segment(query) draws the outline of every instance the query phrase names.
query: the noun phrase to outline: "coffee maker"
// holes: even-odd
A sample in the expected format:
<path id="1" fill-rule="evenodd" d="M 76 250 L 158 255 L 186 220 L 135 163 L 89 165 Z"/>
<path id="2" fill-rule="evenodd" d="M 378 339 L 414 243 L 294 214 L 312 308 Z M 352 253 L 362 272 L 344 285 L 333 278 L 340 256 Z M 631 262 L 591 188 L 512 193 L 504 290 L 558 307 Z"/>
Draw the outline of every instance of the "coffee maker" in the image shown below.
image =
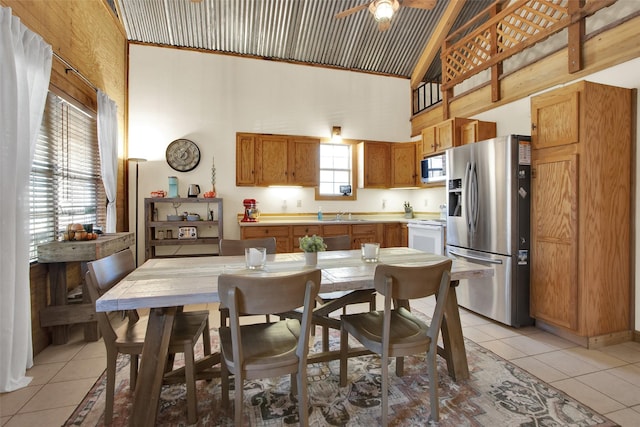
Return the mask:
<path id="1" fill-rule="evenodd" d="M 257 222 L 259 215 L 259 211 L 256 206 L 257 203 L 255 199 L 243 199 L 244 211 L 244 216 L 240 222 Z"/>

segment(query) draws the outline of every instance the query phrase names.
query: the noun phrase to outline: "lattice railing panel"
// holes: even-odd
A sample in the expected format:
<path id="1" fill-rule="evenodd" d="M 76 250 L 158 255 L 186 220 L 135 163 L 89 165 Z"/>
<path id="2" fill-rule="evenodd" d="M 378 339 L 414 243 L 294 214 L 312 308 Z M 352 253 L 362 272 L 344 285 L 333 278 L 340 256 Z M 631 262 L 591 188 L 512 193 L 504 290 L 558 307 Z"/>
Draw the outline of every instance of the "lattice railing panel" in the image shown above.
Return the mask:
<path id="1" fill-rule="evenodd" d="M 442 50 L 442 86 L 445 90 L 481 71 L 509 57 L 559 31 L 572 23 L 572 18 L 569 14 L 568 7 L 569 0 L 515 0 L 503 10 L 467 35 L 461 37 L 462 29 L 448 37 Z M 590 0 L 582 9 L 580 17 L 590 14 L 617 1 L 615 0 Z"/>

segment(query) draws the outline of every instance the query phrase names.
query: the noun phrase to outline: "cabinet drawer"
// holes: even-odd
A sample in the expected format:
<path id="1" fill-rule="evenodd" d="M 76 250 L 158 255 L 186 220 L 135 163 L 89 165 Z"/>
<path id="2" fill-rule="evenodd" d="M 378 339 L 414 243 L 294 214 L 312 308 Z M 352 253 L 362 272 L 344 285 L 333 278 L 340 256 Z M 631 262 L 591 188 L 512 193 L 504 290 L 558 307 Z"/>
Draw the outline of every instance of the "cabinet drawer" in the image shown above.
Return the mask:
<path id="1" fill-rule="evenodd" d="M 349 227 L 349 225 L 345 224 L 333 224 L 329 225 L 324 225 L 323 228 L 323 236 L 334 236 L 339 235 L 350 234 Z"/>
<path id="2" fill-rule="evenodd" d="M 376 234 L 377 232 L 378 224 L 354 224 L 356 225 L 352 225 L 352 233 L 353 235 L 358 234 Z"/>
<path id="3" fill-rule="evenodd" d="M 243 233 L 242 231 L 243 238 L 257 238 L 273 236 L 274 237 L 289 237 L 289 226 L 261 226 L 259 227 L 243 227 Z"/>
<path id="4" fill-rule="evenodd" d="M 306 235 L 310 236 L 314 234 L 319 235 L 321 234 L 321 226 L 317 225 L 298 225 L 293 227 L 293 237 L 301 237 Z"/>

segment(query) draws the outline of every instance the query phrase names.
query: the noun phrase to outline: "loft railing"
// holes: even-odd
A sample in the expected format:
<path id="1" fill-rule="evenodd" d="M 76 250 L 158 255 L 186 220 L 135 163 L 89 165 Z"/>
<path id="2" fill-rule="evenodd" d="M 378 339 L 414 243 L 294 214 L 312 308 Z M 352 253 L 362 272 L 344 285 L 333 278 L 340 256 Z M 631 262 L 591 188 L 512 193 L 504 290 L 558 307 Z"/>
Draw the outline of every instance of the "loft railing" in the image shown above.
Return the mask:
<path id="1" fill-rule="evenodd" d="M 441 82 L 440 81 L 441 79 L 439 75 L 435 82 L 422 82 L 417 88 L 413 90 L 412 101 L 412 113 L 415 115 L 436 104 L 442 102 Z"/>
<path id="2" fill-rule="evenodd" d="M 515 0 L 494 16 L 471 32 L 465 35 L 465 31 L 477 21 L 483 14 L 465 24 L 445 39 L 442 51 L 442 90 L 447 91 L 462 81 L 494 65 L 538 42 L 592 14 L 616 2 L 616 0 L 586 0 L 584 7 L 575 7 L 577 0 Z M 506 1 L 497 1 L 500 6 Z"/>

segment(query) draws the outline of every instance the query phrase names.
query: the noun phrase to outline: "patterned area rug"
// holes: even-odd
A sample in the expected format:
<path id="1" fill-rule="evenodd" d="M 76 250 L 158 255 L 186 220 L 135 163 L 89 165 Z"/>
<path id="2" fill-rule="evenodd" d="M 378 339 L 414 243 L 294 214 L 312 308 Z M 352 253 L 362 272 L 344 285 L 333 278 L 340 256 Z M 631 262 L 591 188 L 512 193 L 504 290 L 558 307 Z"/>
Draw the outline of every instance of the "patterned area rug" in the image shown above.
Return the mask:
<path id="1" fill-rule="evenodd" d="M 438 358 L 440 401 L 440 423 L 428 425 L 454 426 L 616 426 L 612 422 L 533 376 L 470 341 L 465 340 L 471 376 L 469 380 L 453 382 L 447 373 L 445 360 Z M 349 384 L 343 388 L 339 387 L 339 361 L 309 365 L 308 370 L 310 408 L 309 419 L 310 426 L 380 426 L 380 368 L 378 356 L 372 355 L 349 359 Z M 395 361 L 390 366 L 389 414 L 391 425 L 424 426 L 429 418 L 429 384 L 425 356 L 406 357 L 404 377 L 395 376 Z M 289 375 L 284 377 L 245 382 L 244 424 L 254 426 L 299 426 L 296 398 L 289 395 Z M 233 408 L 226 410 L 220 407 L 220 381 L 197 381 L 199 426 L 233 426 Z M 98 426 L 104 424 L 104 411 L 106 378 L 104 373 L 67 421 L 66 426 Z M 184 385 L 163 386 L 157 426 L 186 426 L 186 389 Z M 122 356 L 118 359 L 113 427 L 126 426 L 132 397 L 129 389 L 129 357 Z M 331 331 L 332 348 L 339 348 L 339 331 Z M 320 351 L 320 328 L 312 351 Z M 212 331 L 213 350 L 217 349 L 217 331 Z"/>

